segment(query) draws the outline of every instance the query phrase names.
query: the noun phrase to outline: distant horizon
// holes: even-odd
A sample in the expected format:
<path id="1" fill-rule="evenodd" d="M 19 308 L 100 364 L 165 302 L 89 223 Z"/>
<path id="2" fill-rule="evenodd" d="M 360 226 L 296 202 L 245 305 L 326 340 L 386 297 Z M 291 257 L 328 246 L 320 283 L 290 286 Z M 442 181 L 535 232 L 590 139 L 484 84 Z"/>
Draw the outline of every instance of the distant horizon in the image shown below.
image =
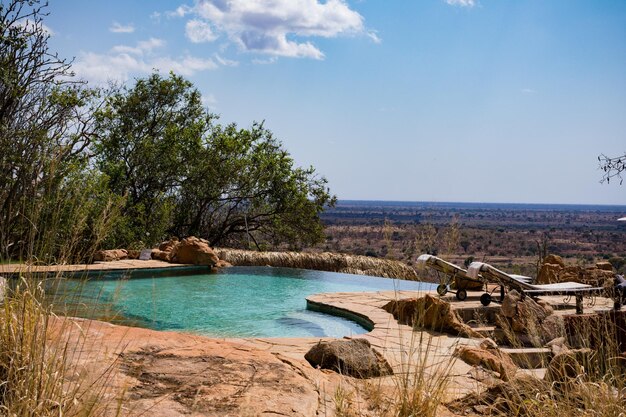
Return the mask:
<path id="1" fill-rule="evenodd" d="M 468 201 L 437 201 L 415 200 L 392 200 L 370 199 L 348 199 L 338 198 L 337 203 L 377 203 L 392 204 L 396 203 L 405 204 L 422 204 L 445 205 L 464 204 L 487 205 L 529 206 L 567 206 L 590 207 L 607 207 L 622 208 L 626 209 L 626 204 L 603 204 L 581 203 L 530 203 L 508 202 L 490 202 Z"/>

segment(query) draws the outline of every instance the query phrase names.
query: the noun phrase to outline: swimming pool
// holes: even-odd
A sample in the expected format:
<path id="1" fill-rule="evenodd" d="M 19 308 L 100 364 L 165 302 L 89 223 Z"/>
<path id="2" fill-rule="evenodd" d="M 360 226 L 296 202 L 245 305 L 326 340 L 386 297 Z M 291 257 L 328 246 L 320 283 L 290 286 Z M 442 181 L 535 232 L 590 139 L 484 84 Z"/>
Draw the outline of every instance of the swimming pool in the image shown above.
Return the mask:
<path id="1" fill-rule="evenodd" d="M 170 276 L 121 279 L 120 273 L 85 281 L 67 280 L 59 292 L 68 295 L 73 289 L 80 288 L 79 304 L 87 307 L 78 315 L 102 318 L 119 313 L 117 321 L 158 330 L 186 331 L 214 337 L 339 337 L 367 332 L 354 321 L 306 309 L 306 297 L 312 294 L 330 292 L 354 292 L 388 290 L 418 290 L 431 289 L 432 284 L 410 281 L 317 271 L 283 268 L 261 267 L 231 267 L 216 272 L 181 276 Z"/>

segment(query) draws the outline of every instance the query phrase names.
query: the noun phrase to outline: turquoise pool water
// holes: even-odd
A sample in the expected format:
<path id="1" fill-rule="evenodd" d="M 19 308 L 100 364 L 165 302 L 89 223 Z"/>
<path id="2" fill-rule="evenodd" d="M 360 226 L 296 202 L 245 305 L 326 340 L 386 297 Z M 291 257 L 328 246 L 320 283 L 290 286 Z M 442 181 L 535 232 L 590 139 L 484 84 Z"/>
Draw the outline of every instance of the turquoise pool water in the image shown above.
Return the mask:
<path id="1" fill-rule="evenodd" d="M 409 290 L 430 289 L 432 284 L 308 270 L 264 267 L 235 267 L 224 269 L 216 273 L 194 275 L 123 279 L 118 276 L 107 276 L 80 283 L 71 279 L 65 283 L 61 292 L 68 295 L 71 288 L 81 286 L 79 303 L 88 306 L 83 313 L 90 311 L 95 313 L 80 315 L 105 316 L 118 313 L 131 324 L 158 330 L 187 331 L 215 337 L 341 337 L 347 335 L 365 333 L 365 329 L 355 322 L 339 317 L 307 310 L 305 297 L 312 294 L 330 292 L 354 292 L 388 290 Z"/>

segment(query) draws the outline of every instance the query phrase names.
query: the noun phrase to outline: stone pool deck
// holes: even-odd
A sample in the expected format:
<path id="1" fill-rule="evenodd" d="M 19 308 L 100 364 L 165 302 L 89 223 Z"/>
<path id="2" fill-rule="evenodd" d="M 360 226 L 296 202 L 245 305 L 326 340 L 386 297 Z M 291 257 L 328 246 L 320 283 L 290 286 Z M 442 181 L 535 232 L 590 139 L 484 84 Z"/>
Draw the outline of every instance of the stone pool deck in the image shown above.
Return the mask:
<path id="1" fill-rule="evenodd" d="M 32 272 L 37 273 L 76 272 L 121 271 L 125 270 L 144 269 L 175 268 L 189 266 L 182 264 L 174 264 L 167 262 L 156 260 L 146 260 L 129 259 L 109 262 L 98 262 L 91 264 L 72 264 L 48 265 L 44 266 L 40 265 L 16 264 L 0 264 L 0 275 L 5 274 L 14 274 Z"/>
<path id="2" fill-rule="evenodd" d="M 427 294 L 437 294 L 433 291 L 381 291 L 379 292 L 345 293 L 334 293 L 318 294 L 307 297 L 307 301 L 321 311 L 360 316 L 361 320 L 369 321 L 374 329 L 367 333 L 343 337 L 347 339 L 360 338 L 368 340 L 374 348 L 383 354 L 392 367 L 395 375 L 408 375 L 411 379 L 416 372 L 424 372 L 425 376 L 432 376 L 445 371 L 452 376 L 447 390 L 451 399 L 459 397 L 478 388 L 477 382 L 472 376 L 473 367 L 459 360 L 454 360 L 452 355 L 456 347 L 460 345 L 478 346 L 481 340 L 459 337 L 431 331 L 414 331 L 411 326 L 399 324 L 393 316 L 382 308 L 389 301 L 417 297 Z M 275 355 L 305 364 L 304 355 L 314 344 L 321 340 L 333 340 L 329 338 L 258 338 L 234 339 L 224 340 L 243 344 L 249 347 L 269 352 Z M 395 384 L 392 376 L 387 382 Z"/>

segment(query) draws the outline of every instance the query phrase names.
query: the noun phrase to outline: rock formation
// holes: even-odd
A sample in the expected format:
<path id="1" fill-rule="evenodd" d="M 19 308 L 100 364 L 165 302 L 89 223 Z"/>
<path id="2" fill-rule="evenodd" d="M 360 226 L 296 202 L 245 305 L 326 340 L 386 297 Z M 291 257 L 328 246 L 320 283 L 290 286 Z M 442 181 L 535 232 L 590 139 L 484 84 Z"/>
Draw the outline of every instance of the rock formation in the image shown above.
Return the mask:
<path id="1" fill-rule="evenodd" d="M 552 307 L 547 303 L 541 300 L 536 301 L 529 297 L 523 297 L 515 290 L 511 290 L 505 296 L 502 302 L 500 313 L 501 317 L 499 325 L 509 332 L 505 332 L 509 343 L 516 344 L 527 342 L 533 345 L 539 346 L 564 335 L 564 325 L 562 317 L 555 315 Z"/>
<path id="2" fill-rule="evenodd" d="M 191 236 L 181 240 L 173 239 L 161 243 L 158 249 L 153 250 L 152 254 L 153 258 L 169 262 L 185 264 L 204 265 L 214 267 L 218 264 L 220 260 L 213 250 L 209 245 L 207 240 Z M 221 265 L 227 265 L 223 263 Z"/>
<path id="3" fill-rule="evenodd" d="M 537 283 L 542 284 L 564 282 L 569 281 L 578 282 L 595 286 L 613 286 L 614 273 L 611 264 L 607 262 L 598 262 L 594 267 L 566 266 L 562 258 L 556 255 L 549 255 L 545 257 L 537 277 Z"/>
<path id="4" fill-rule="evenodd" d="M 517 371 L 517 367 L 509 355 L 498 349 L 496 343 L 489 339 L 487 339 L 481 343 L 480 347 L 476 347 L 461 345 L 455 349 L 454 355 L 470 365 L 481 367 L 498 373 L 501 379 L 505 381 L 511 380 Z"/>
<path id="5" fill-rule="evenodd" d="M 423 297 L 410 299 L 394 300 L 385 305 L 383 309 L 390 313 L 401 323 L 432 330 L 467 337 L 483 337 L 462 321 L 452 309 L 449 303 L 439 298 L 427 294 Z"/>
<path id="6" fill-rule="evenodd" d="M 93 257 L 94 261 L 106 262 L 127 259 L 128 257 L 128 251 L 124 249 L 115 249 L 111 250 L 101 250 L 96 252 Z"/>
<path id="7" fill-rule="evenodd" d="M 322 341 L 315 345 L 305 354 L 305 358 L 312 366 L 332 370 L 344 375 L 352 376 L 358 378 L 367 378 L 384 376 L 393 374 L 392 368 L 382 355 L 372 348 L 368 340 L 362 339 L 354 339 L 350 340 Z"/>

